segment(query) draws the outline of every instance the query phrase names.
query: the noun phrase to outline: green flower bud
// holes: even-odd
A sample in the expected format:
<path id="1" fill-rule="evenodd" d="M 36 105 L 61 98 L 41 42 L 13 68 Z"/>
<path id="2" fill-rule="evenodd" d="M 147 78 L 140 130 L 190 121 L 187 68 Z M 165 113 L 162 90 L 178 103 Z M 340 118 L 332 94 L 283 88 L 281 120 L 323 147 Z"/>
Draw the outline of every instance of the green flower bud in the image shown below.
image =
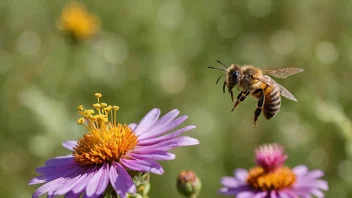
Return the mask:
<path id="1" fill-rule="evenodd" d="M 135 185 L 135 186 L 139 186 L 145 184 L 145 183 L 149 183 L 149 173 L 147 172 L 141 172 L 129 170 L 128 172 L 132 179 Z"/>
<path id="2" fill-rule="evenodd" d="M 150 182 L 150 177 L 148 172 L 141 172 L 129 170 L 130 171 L 128 171 L 137 189 L 136 194 L 132 195 L 131 194 L 131 198 L 137 198 L 141 197 L 146 198 L 150 190 L 151 186 L 149 180 Z"/>
<path id="3" fill-rule="evenodd" d="M 177 188 L 180 193 L 186 197 L 193 198 L 197 197 L 200 192 L 201 188 L 201 181 L 193 171 L 189 170 L 190 171 L 181 171 L 177 179 Z"/>

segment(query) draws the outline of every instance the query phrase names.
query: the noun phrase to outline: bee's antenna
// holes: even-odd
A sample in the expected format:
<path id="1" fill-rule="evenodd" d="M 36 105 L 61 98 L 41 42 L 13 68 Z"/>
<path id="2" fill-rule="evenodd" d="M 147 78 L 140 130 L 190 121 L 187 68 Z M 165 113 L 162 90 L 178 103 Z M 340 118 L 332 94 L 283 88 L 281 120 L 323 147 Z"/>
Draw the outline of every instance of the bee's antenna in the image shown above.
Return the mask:
<path id="1" fill-rule="evenodd" d="M 226 72 L 227 72 L 227 70 L 222 68 L 218 68 L 210 66 L 208 66 L 208 68 L 217 69 L 218 70 L 222 70 Z"/>
<path id="2" fill-rule="evenodd" d="M 222 77 L 227 74 L 222 74 L 224 75 L 218 76 L 220 77 L 217 79 L 216 83 L 217 85 L 221 77 Z"/>
<path id="3" fill-rule="evenodd" d="M 221 61 L 218 60 L 216 61 L 222 65 L 227 69 L 226 65 L 221 62 Z"/>

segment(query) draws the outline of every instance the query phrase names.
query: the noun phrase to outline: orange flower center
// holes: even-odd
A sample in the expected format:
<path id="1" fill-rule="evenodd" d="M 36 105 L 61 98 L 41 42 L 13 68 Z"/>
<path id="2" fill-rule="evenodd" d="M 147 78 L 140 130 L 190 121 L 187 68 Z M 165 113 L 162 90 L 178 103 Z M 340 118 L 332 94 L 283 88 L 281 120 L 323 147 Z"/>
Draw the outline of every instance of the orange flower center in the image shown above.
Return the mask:
<path id="1" fill-rule="evenodd" d="M 277 168 L 276 170 L 271 172 L 266 172 L 262 167 L 258 167 L 258 166 L 251 169 L 247 177 L 247 182 L 250 186 L 254 188 L 262 191 L 279 190 L 290 187 L 294 184 L 296 180 L 296 176 L 292 171 L 290 168 L 284 167 Z"/>
<path id="2" fill-rule="evenodd" d="M 83 118 L 78 119 L 78 124 L 82 124 L 90 131 L 78 140 L 78 145 L 74 149 L 73 154 L 75 162 L 81 165 L 88 165 L 108 163 L 114 161 L 119 161 L 121 157 L 124 157 L 129 151 L 133 150 L 137 143 L 137 137 L 127 125 L 125 124 L 116 123 L 116 112 L 119 107 L 105 104 L 106 103 L 99 103 L 99 99 L 102 95 L 97 93 L 98 103 L 93 105 L 98 111 L 99 114 L 94 115 L 94 110 L 84 110 L 82 105 L 78 107 L 79 111 Z M 113 118 L 113 122 L 109 122 L 109 113 L 111 118 Z M 114 116 L 111 110 L 114 110 Z"/>

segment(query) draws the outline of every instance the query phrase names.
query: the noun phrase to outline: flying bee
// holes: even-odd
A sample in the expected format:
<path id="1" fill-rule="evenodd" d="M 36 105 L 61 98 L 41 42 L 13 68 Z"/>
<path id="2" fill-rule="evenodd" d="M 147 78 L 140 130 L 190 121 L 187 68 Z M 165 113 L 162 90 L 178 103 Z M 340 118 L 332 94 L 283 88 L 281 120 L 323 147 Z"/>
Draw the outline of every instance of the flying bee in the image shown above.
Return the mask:
<path id="1" fill-rule="evenodd" d="M 232 89 L 238 85 L 239 94 L 232 110 L 233 111 L 240 103 L 244 101 L 250 93 L 254 98 L 258 100 L 257 107 L 254 114 L 254 123 L 256 126 L 258 118 L 262 111 L 267 121 L 273 117 L 279 112 L 280 108 L 281 100 L 281 96 L 282 96 L 294 101 L 297 101 L 295 97 L 285 88 L 276 82 L 270 77 L 268 75 L 278 78 L 285 78 L 305 70 L 298 68 L 292 67 L 280 68 L 260 69 L 251 65 L 247 65 L 241 66 L 232 64 L 227 68 L 224 64 L 219 61 L 216 61 L 226 68 L 217 68 L 209 66 L 208 68 L 216 69 L 225 71 L 225 74 L 221 75 L 217 80 L 216 83 L 218 83 L 221 77 L 226 76 L 223 86 L 223 91 L 225 94 L 225 87 L 227 87 L 229 94 L 230 92 L 232 102 L 234 102 L 234 98 Z"/>

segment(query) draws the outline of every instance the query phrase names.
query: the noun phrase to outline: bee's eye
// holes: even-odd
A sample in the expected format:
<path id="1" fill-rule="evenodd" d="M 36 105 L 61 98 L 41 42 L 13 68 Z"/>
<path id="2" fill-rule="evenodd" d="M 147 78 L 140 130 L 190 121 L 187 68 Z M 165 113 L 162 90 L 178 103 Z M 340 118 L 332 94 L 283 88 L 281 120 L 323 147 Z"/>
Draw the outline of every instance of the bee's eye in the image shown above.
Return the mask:
<path id="1" fill-rule="evenodd" d="M 236 71 L 232 73 L 232 77 L 233 79 L 237 79 L 239 75 L 239 73 L 240 72 Z"/>

